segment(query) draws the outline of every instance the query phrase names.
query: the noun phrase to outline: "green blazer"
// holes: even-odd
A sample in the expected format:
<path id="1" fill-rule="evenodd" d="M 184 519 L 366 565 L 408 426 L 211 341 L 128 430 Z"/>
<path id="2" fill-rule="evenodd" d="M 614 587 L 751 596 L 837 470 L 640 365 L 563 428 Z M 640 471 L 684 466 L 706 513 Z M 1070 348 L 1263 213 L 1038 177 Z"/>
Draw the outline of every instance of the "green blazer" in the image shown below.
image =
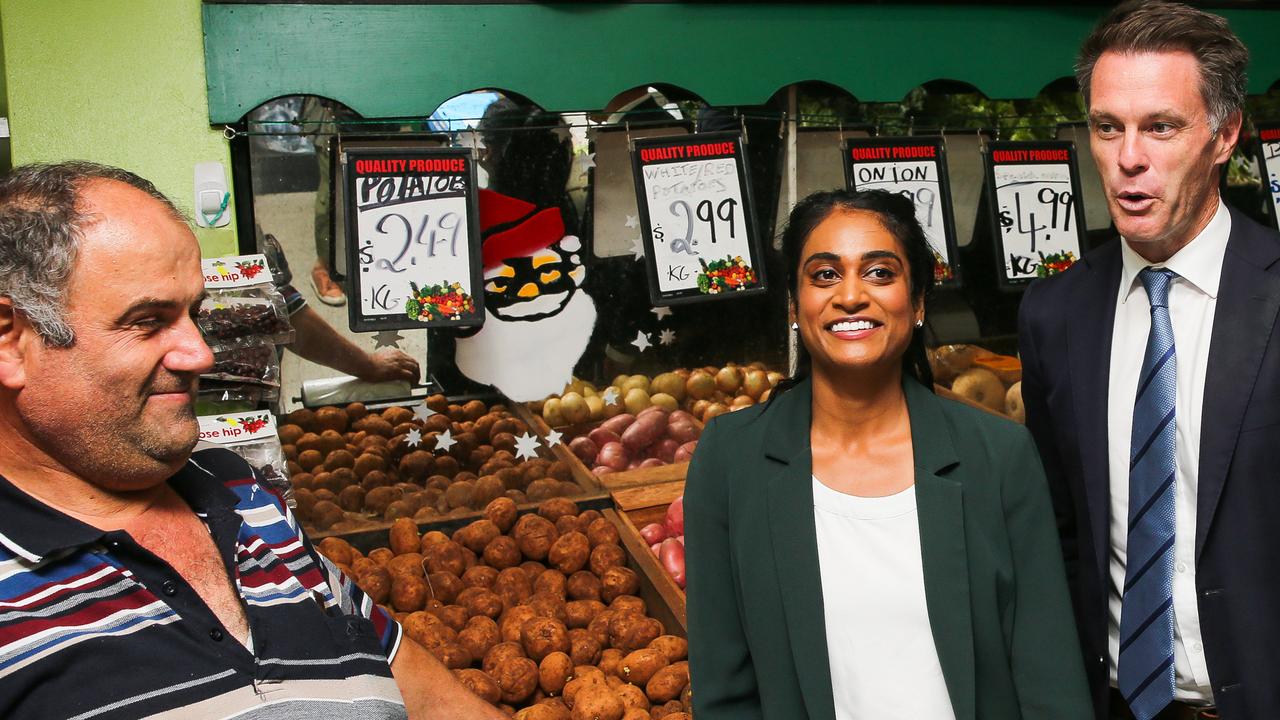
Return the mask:
<path id="1" fill-rule="evenodd" d="M 911 424 L 926 604 L 944 678 L 957 720 L 1081 720 L 1093 717 L 1045 476 L 1030 434 L 1020 425 L 936 396 L 912 378 L 903 382 Z M 752 718 L 835 718 L 825 627 L 811 483 L 811 384 L 805 380 L 767 406 L 759 406 L 718 417 L 707 426 L 689 470 L 684 500 L 688 575 L 688 620 L 694 711 L 697 720 L 748 720 Z"/>

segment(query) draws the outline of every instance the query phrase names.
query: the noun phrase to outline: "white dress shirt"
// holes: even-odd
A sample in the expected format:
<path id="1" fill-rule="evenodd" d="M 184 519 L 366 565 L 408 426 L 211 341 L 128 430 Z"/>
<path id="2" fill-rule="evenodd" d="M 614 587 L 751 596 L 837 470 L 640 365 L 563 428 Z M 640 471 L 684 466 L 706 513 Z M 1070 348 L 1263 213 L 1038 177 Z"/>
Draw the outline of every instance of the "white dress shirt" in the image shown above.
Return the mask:
<path id="1" fill-rule="evenodd" d="M 1178 274 L 1170 288 L 1168 302 L 1176 352 L 1176 453 L 1174 570 L 1172 585 L 1174 616 L 1175 700 L 1199 704 L 1211 703 L 1213 699 L 1203 646 L 1197 603 L 1195 553 L 1198 470 L 1206 370 L 1223 260 L 1231 225 L 1230 214 L 1220 200 L 1216 214 L 1198 236 L 1160 266 Z M 1109 653 L 1111 684 L 1117 685 L 1117 663 L 1128 532 L 1129 477 L 1132 416 L 1150 325 L 1150 303 L 1138 273 L 1150 264 L 1122 241 L 1122 270 L 1112 341 L 1108 395 L 1108 461 L 1111 505 L 1110 538 Z"/>
<path id="2" fill-rule="evenodd" d="M 935 644 L 926 603 L 915 486 L 886 497 L 859 497 L 832 490 L 814 477 L 812 483 L 826 635 L 836 720 L 955 720 Z"/>

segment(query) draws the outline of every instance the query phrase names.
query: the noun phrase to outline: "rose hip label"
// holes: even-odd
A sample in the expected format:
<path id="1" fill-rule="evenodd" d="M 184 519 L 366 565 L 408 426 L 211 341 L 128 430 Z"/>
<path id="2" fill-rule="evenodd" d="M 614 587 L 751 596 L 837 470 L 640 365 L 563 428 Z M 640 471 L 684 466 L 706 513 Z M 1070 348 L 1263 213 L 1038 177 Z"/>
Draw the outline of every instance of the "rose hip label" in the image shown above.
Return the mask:
<path id="1" fill-rule="evenodd" d="M 236 256 L 202 259 L 202 267 L 206 289 L 220 289 L 250 286 L 273 283 L 273 277 L 263 254 Z"/>
<path id="2" fill-rule="evenodd" d="M 200 441 L 227 446 L 276 438 L 276 420 L 270 412 L 257 411 L 242 413 L 203 416 L 198 417 Z"/>

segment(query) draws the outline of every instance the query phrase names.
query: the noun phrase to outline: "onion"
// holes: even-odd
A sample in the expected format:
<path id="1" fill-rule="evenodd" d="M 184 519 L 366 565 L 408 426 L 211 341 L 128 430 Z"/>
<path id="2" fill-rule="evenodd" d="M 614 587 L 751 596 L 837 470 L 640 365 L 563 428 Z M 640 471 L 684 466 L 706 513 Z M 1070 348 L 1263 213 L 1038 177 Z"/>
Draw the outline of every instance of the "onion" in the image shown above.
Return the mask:
<path id="1" fill-rule="evenodd" d="M 666 529 L 669 536 L 676 536 L 684 534 L 684 521 L 683 496 L 678 498 L 668 507 L 664 523 Z"/>
<path id="2" fill-rule="evenodd" d="M 668 538 L 667 530 L 663 525 L 656 523 L 651 523 L 643 527 L 639 531 L 644 540 L 651 545 L 659 543 Z"/>

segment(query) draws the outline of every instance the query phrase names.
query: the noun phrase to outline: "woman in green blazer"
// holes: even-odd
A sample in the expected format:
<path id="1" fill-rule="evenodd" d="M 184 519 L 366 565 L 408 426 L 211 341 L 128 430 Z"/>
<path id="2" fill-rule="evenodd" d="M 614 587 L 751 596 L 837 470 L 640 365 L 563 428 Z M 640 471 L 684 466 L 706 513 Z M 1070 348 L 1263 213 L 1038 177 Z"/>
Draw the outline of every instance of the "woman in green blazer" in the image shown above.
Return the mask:
<path id="1" fill-rule="evenodd" d="M 796 206 L 783 237 L 795 324 L 803 346 L 796 378 L 780 386 L 768 403 L 717 418 L 708 425 L 692 461 L 685 494 L 690 657 L 695 717 L 699 720 L 770 718 L 838 720 L 1086 720 L 1092 716 L 1045 477 L 1030 435 L 1017 424 L 935 396 L 922 338 L 924 299 L 932 284 L 934 259 L 908 199 L 887 193 L 838 191 L 810 196 Z"/>

